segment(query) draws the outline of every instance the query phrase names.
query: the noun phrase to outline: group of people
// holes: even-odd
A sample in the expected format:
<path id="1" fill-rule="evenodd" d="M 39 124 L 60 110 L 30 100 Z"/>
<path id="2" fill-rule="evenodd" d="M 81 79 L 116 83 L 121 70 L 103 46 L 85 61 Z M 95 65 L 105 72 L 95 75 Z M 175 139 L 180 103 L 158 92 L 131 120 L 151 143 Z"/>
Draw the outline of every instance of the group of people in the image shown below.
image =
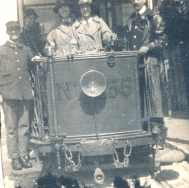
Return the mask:
<path id="1" fill-rule="evenodd" d="M 73 2 L 64 0 L 64 2 L 57 2 L 53 12 L 57 13 L 60 19 L 57 27 L 56 27 L 48 34 L 47 39 L 51 45 L 55 48 L 56 56 L 64 56 L 69 53 L 75 54 L 79 51 L 87 53 L 87 52 L 92 53 L 97 53 L 99 49 L 108 44 L 112 40 L 116 40 L 117 36 L 115 33 L 113 33 L 104 21 L 96 15 L 93 15 L 92 7 L 94 6 L 91 0 L 79 0 L 79 6 L 81 17 L 74 19 L 74 15 L 72 15 L 71 10 L 71 6 L 73 6 Z"/>
<path id="2" fill-rule="evenodd" d="M 104 21 L 96 15 L 93 15 L 92 10 L 93 5 L 92 0 L 79 0 L 79 6 L 81 17 L 75 19 L 71 11 L 72 4 L 68 1 L 58 1 L 55 6 L 54 11 L 60 18 L 58 23 L 50 32 L 46 37 L 44 34 L 42 25 L 36 23 L 37 15 L 35 11 L 31 9 L 26 10 L 24 17 L 24 26 L 22 34 L 20 31 L 20 24 L 16 21 L 11 21 L 6 24 L 9 39 L 4 45 L 0 46 L 0 96 L 2 96 L 2 104 L 5 117 L 5 123 L 7 131 L 7 143 L 9 156 L 12 160 L 12 168 L 15 170 L 20 170 L 23 168 L 31 168 L 32 164 L 30 163 L 28 154 L 29 126 L 29 104 L 33 97 L 29 79 L 28 67 L 33 64 L 32 57 L 36 55 L 40 56 L 44 56 L 45 46 L 50 45 L 54 47 L 56 56 L 64 56 L 71 53 L 74 54 L 79 51 L 83 51 L 87 53 L 97 53 L 99 49 L 105 46 L 112 41 L 117 40 L 117 35 L 113 33 Z M 166 37 L 163 32 L 164 30 L 164 25 L 160 16 L 154 14 L 152 10 L 148 9 L 145 4 L 147 0 L 131 0 L 135 11 L 130 17 L 125 28 L 125 36 L 123 42 L 123 50 L 139 50 L 139 63 L 146 63 L 147 69 L 149 94 L 147 99 L 150 107 L 150 112 L 149 116 L 158 117 L 163 117 L 162 111 L 161 86 L 160 71 L 161 73 L 161 51 L 165 43 Z"/>

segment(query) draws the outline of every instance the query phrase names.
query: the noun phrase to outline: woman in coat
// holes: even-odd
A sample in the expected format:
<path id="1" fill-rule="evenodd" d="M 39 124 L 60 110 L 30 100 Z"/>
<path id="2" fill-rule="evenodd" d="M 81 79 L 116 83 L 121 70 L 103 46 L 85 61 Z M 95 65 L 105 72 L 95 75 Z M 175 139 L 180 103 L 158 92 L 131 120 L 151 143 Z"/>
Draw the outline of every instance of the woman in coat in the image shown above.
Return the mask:
<path id="1" fill-rule="evenodd" d="M 58 26 L 51 30 L 52 31 L 48 34 L 47 39 L 51 46 L 52 46 L 55 48 L 56 56 L 60 56 L 59 57 L 67 55 L 71 53 L 75 53 L 73 51 L 73 49 L 77 49 L 77 43 L 75 39 L 72 26 L 75 21 L 71 13 L 71 7 L 72 5 L 70 1 L 66 0 L 62 1 L 64 2 L 57 1 L 56 6 L 55 4 L 54 12 L 58 14 L 60 19 L 59 20 Z"/>
<path id="2" fill-rule="evenodd" d="M 96 15 L 92 15 L 92 0 L 79 0 L 79 5 L 81 16 L 81 17 L 77 19 L 73 26 L 74 26 L 75 35 L 78 43 L 79 49 L 79 50 L 87 52 L 98 52 L 98 49 L 104 47 L 102 46 L 106 45 L 113 40 L 117 40 L 117 35 L 113 33 L 104 21 Z"/>

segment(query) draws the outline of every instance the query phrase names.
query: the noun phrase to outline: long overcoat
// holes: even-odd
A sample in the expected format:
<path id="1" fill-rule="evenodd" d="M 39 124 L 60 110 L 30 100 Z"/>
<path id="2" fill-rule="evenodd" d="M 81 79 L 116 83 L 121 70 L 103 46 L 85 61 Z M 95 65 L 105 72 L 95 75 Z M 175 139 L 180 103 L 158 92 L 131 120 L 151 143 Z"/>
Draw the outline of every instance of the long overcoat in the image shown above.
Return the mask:
<path id="1" fill-rule="evenodd" d="M 163 21 L 160 15 L 155 15 L 151 10 L 147 8 L 147 10 L 141 16 L 144 21 L 144 26 L 143 30 L 141 30 L 136 24 L 133 28 L 134 20 L 135 22 L 137 14 L 133 13 L 128 20 L 126 27 L 124 40 L 123 45 L 124 50 L 138 50 L 141 46 L 145 46 L 149 47 L 149 51 L 142 57 L 143 62 L 146 66 L 145 73 L 145 88 L 144 92 L 145 102 L 145 116 L 156 117 L 163 117 L 162 94 L 162 81 L 164 78 L 164 70 L 163 55 L 162 57 L 164 47 L 166 46 L 166 36 L 164 33 L 165 26 Z M 132 36 L 134 31 L 135 33 L 135 29 L 139 31 L 139 35 L 142 31 L 141 37 L 142 41 L 139 45 L 137 49 L 138 42 L 137 44 L 137 35 Z"/>
<path id="2" fill-rule="evenodd" d="M 55 47 L 56 55 L 57 56 L 61 57 L 66 55 L 70 53 L 70 50 L 72 47 L 73 46 L 77 47 L 77 43 L 75 39 L 74 33 L 72 25 L 73 25 L 73 19 L 69 24 L 65 24 L 61 22 L 58 25 L 58 26 L 51 30 L 47 37 L 47 39 L 50 43 L 51 45 Z"/>
<path id="3" fill-rule="evenodd" d="M 113 34 L 109 27 L 107 25 L 102 19 L 97 16 L 93 16 L 92 18 L 91 16 L 91 21 L 89 24 L 89 26 L 83 22 L 82 18 L 77 19 L 75 23 L 73 25 L 75 33 L 75 34 L 78 44 L 80 50 L 84 50 L 85 51 L 98 49 L 103 47 L 103 45 L 107 45 L 109 41 L 110 41 Z"/>
<path id="4" fill-rule="evenodd" d="M 24 29 L 23 28 L 23 33 L 22 31 L 21 35 L 24 45 L 29 47 L 32 52 L 32 54 L 37 55 L 45 55 L 44 51 L 45 43 L 46 45 L 44 30 L 45 30 L 43 25 L 39 23 L 35 23 L 32 28 L 28 30 Z"/>

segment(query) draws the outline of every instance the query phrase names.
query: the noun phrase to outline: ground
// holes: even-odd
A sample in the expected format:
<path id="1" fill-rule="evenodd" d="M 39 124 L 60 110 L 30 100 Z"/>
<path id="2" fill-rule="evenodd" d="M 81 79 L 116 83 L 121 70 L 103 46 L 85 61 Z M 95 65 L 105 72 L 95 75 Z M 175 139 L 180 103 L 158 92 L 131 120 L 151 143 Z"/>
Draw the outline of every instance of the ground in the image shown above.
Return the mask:
<path id="1" fill-rule="evenodd" d="M 189 120 L 185 119 L 184 119 L 165 118 L 165 123 L 168 128 L 168 131 L 167 140 L 169 146 L 174 146 L 179 149 L 183 151 L 187 155 L 189 152 Z M 14 172 L 11 167 L 11 160 L 9 159 L 8 158 L 7 154 L 5 130 L 4 124 L 3 123 L 2 128 L 1 146 L 2 154 L 1 152 L 2 157 L 3 171 L 5 188 L 13 188 L 16 181 L 15 182 Z M 175 173 L 175 170 L 181 170 L 177 173 L 182 173 L 179 175 L 180 179 L 181 182 L 176 182 L 172 180 L 169 181 L 170 185 L 176 184 L 172 187 L 174 187 L 178 185 L 184 185 L 182 181 L 185 181 L 187 175 L 189 175 L 189 166 L 187 162 L 182 162 L 178 167 L 178 164 L 170 165 L 169 165 L 165 167 L 161 167 L 164 171 L 163 175 L 159 175 L 158 179 L 159 178 L 168 178 L 165 176 L 170 176 L 174 177 Z M 32 181 L 36 179 L 40 174 L 40 168 L 38 165 L 35 169 L 34 173 L 29 173 L 29 170 L 24 172 L 25 173 L 22 179 L 23 183 L 29 180 Z M 108 177 L 112 177 L 112 181 L 115 171 L 111 171 L 113 172 L 108 172 L 105 174 L 109 174 Z M 119 173 L 123 174 L 127 172 L 124 170 Z M 93 173 L 88 173 L 88 176 L 93 176 Z M 146 176 L 148 177 L 148 172 L 146 172 Z M 77 175 L 74 177 L 79 178 Z M 0 186 L 2 186 L 1 183 Z M 161 184 L 160 187 L 162 187 Z"/>

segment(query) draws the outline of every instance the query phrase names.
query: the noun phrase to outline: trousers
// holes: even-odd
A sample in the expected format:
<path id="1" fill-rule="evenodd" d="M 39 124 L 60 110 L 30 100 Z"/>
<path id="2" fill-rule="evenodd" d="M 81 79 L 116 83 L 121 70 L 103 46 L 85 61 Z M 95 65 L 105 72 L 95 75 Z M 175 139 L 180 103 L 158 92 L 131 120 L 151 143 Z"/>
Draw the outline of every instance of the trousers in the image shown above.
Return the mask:
<path id="1" fill-rule="evenodd" d="M 148 112 L 150 117 L 163 117 L 163 111 L 162 96 L 161 85 L 160 66 L 158 63 L 157 58 L 149 57 L 146 62 L 147 67 L 146 68 L 146 90 L 148 107 Z"/>
<path id="2" fill-rule="evenodd" d="M 10 99 L 12 100 L 5 100 L 3 103 L 3 109 L 5 116 L 5 124 L 7 132 L 7 143 L 8 155 L 10 159 L 21 157 L 28 155 L 28 151 L 29 131 L 29 112 L 30 100 L 14 100 Z"/>

